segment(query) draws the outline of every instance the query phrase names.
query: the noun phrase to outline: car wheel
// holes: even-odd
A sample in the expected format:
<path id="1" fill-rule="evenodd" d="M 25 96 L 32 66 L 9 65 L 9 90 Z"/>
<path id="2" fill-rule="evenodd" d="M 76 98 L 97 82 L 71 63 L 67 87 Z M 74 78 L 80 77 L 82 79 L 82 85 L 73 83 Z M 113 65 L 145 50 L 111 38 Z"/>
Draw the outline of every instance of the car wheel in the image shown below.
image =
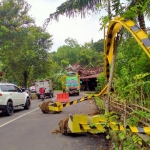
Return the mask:
<path id="1" fill-rule="evenodd" d="M 53 97 L 54 96 L 52 92 L 51 97 Z"/>
<path id="2" fill-rule="evenodd" d="M 48 98 L 52 98 L 52 96 L 50 92 L 48 96 L 50 97 Z"/>
<path id="3" fill-rule="evenodd" d="M 13 114 L 14 112 L 13 103 L 9 101 L 8 103 L 7 101 L 6 110 L 5 114 L 8 116 L 14 115 Z"/>
<path id="4" fill-rule="evenodd" d="M 26 110 L 30 108 L 31 104 L 30 100 L 31 99 L 27 98 L 24 108 L 25 110 L 26 108 Z"/>

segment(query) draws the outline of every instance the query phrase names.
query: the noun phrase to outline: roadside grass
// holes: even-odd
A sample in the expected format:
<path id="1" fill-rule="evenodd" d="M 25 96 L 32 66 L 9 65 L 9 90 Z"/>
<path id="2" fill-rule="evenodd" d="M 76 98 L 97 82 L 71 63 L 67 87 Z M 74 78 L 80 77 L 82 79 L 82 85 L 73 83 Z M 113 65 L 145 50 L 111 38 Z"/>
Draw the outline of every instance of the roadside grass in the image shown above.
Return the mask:
<path id="1" fill-rule="evenodd" d="M 53 90 L 56 92 L 62 92 L 62 90 Z"/>
<path id="2" fill-rule="evenodd" d="M 100 114 L 104 114 L 105 113 L 105 109 L 104 102 L 100 97 L 94 97 L 95 102 Z"/>
<path id="3" fill-rule="evenodd" d="M 89 95 L 92 94 L 96 94 L 96 92 L 94 91 L 85 91 L 85 94 Z M 83 92 L 84 92 L 84 91 L 83 90 Z"/>

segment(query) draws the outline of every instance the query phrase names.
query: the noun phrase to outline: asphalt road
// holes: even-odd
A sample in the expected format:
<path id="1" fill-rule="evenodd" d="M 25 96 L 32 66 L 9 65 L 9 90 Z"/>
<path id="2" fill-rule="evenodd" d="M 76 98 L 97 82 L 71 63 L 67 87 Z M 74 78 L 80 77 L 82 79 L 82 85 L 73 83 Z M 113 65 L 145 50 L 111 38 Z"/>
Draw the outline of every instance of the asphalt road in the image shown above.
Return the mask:
<path id="1" fill-rule="evenodd" d="M 66 117 L 70 114 L 78 114 L 82 113 L 87 114 L 91 114 L 95 112 L 96 108 L 95 104 L 94 104 L 89 101 L 85 101 L 81 103 L 64 108 L 63 112 L 59 114 L 43 114 L 38 106 L 42 103 L 42 102 L 43 101 L 35 99 L 37 100 L 32 100 L 31 109 L 27 110 L 25 110 L 22 108 L 17 108 L 14 113 L 13 116 L 7 117 L 0 113 L 0 150 L 105 150 L 106 146 L 106 142 L 105 135 L 102 134 L 98 135 L 94 135 L 96 136 L 89 134 L 74 136 L 67 136 L 63 135 L 60 133 L 56 134 L 52 134 L 52 132 L 59 128 L 58 123 L 62 118 Z M 82 94 L 81 92 L 80 96 L 71 96 L 69 100 L 73 100 L 84 96 L 83 92 Z M 55 101 L 55 98 L 53 98 L 53 101 Z M 49 100 L 50 99 L 46 99 L 45 101 Z"/>

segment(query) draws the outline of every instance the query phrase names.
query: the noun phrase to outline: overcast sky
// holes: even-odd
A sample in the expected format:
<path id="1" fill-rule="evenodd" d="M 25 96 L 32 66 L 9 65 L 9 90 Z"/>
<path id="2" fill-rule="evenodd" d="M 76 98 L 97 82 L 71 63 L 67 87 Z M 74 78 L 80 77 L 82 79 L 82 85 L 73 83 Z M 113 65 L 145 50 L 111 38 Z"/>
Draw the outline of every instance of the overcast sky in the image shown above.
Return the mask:
<path id="1" fill-rule="evenodd" d="M 53 34 L 53 45 L 51 51 L 57 51 L 57 49 L 61 46 L 65 44 L 65 39 L 69 38 L 69 37 L 77 40 L 79 44 L 83 44 L 82 45 L 86 42 L 90 42 L 93 39 L 94 42 L 98 41 L 98 40 L 103 38 L 103 31 L 100 31 L 100 21 L 99 23 L 100 14 L 93 14 L 94 15 L 86 16 L 85 20 L 84 17 L 82 20 L 80 16 L 77 18 L 69 18 L 64 16 L 60 16 L 59 20 L 57 23 L 54 19 L 48 26 L 48 30 L 47 30 L 52 36 Z M 62 3 L 66 1 L 67 0 L 26 0 L 31 6 L 30 15 L 35 19 L 36 23 L 38 26 L 42 26 L 44 22 L 44 20 L 48 18 L 49 14 L 55 12 L 57 7 L 61 5 Z M 146 20 L 146 23 L 147 27 L 150 27 L 150 22 Z M 104 15 L 105 17 L 106 13 L 105 12 L 101 12 L 101 15 Z"/>
<path id="2" fill-rule="evenodd" d="M 48 31 L 52 36 L 53 34 L 53 45 L 51 51 L 57 51 L 58 47 L 59 47 L 65 44 L 64 41 L 69 37 L 77 40 L 79 44 L 83 44 L 82 45 L 86 42 L 90 42 L 92 38 L 94 42 L 98 41 L 98 40 L 103 38 L 103 31 L 100 31 L 100 24 L 99 22 L 100 14 L 95 14 L 88 16 L 84 19 L 85 18 L 81 19 L 80 15 L 78 18 L 70 18 L 70 19 L 64 16 L 60 16 L 60 18 L 58 22 L 57 23 L 54 19 L 48 26 Z M 44 22 L 45 19 L 48 18 L 49 14 L 55 12 L 57 7 L 61 5 L 62 3 L 66 1 L 67 0 L 25 0 L 32 6 L 31 8 L 30 15 L 35 19 L 36 23 L 38 26 L 42 26 Z"/>

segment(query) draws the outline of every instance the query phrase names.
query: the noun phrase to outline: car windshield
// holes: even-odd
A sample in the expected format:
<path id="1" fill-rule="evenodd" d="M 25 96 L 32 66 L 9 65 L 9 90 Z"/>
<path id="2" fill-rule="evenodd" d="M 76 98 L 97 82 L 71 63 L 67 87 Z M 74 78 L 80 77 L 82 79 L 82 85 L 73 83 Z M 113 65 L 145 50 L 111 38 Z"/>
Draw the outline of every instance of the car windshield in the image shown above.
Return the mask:
<path id="1" fill-rule="evenodd" d="M 0 85 L 0 90 L 4 92 L 8 91 L 8 86 L 6 85 Z"/>
<path id="2" fill-rule="evenodd" d="M 0 90 L 4 92 L 21 92 L 21 91 L 17 86 L 13 85 L 0 85 Z"/>
<path id="3" fill-rule="evenodd" d="M 71 86 L 77 86 L 78 84 L 78 79 L 76 78 L 68 78 L 66 81 L 66 85 Z"/>

